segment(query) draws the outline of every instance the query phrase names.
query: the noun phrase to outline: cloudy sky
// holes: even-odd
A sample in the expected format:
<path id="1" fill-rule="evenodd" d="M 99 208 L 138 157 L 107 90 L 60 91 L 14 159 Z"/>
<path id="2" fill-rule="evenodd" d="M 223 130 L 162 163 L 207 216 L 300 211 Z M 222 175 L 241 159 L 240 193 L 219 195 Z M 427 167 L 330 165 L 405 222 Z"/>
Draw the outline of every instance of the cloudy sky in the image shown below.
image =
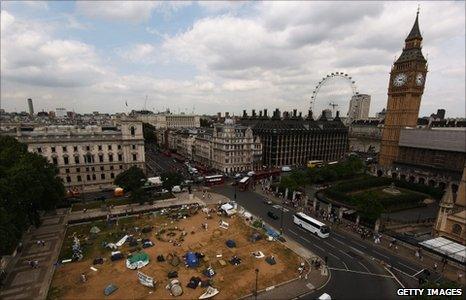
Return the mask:
<path id="1" fill-rule="evenodd" d="M 1 1 L 1 107 L 8 111 L 26 110 L 26 98 L 33 98 L 36 111 L 62 107 L 79 112 L 116 112 L 144 108 L 158 110 L 169 108 L 175 112 L 215 113 L 219 111 L 239 114 L 244 109 L 298 109 L 307 112 L 311 93 L 321 78 L 333 72 L 343 72 L 352 76 L 359 92 L 372 95 L 371 115 L 386 106 L 388 80 L 391 64 L 400 53 L 405 39 L 413 24 L 418 2 L 235 2 L 109 2 L 77 2 Z M 423 51 L 429 64 L 426 87 L 421 106 L 421 115 L 427 115 L 439 108 L 446 108 L 448 117 L 465 117 L 465 1 L 452 2 L 421 2 L 420 26 L 424 39 Z M 320 89 L 315 106 L 316 112 L 328 107 L 329 102 L 336 102 L 345 115 L 352 90 L 346 80 L 331 80 Z"/>

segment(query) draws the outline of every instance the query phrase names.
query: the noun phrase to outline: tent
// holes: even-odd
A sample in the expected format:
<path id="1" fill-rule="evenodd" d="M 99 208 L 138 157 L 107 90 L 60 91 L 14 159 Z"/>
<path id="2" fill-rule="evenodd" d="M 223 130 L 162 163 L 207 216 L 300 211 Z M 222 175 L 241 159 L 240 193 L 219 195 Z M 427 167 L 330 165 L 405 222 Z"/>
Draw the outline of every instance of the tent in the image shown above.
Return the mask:
<path id="1" fill-rule="evenodd" d="M 97 234 L 101 231 L 97 226 L 93 226 L 90 230 L 90 233 L 93 234 Z"/>
<path id="2" fill-rule="evenodd" d="M 199 260 L 196 254 L 192 252 L 187 252 L 185 257 L 186 261 L 186 265 L 187 263 L 188 267 L 193 268 L 197 267 L 199 264 Z"/>
<path id="3" fill-rule="evenodd" d="M 148 254 L 142 251 L 131 255 L 127 258 L 126 263 L 127 268 L 132 269 L 139 269 L 145 266 L 149 263 L 150 259 Z"/>
<path id="4" fill-rule="evenodd" d="M 113 284 L 110 284 L 108 285 L 104 288 L 104 295 L 107 296 L 111 295 L 114 292 L 119 288 L 117 286 Z"/>
<path id="5" fill-rule="evenodd" d="M 226 242 L 226 246 L 230 248 L 232 248 L 236 247 L 236 245 L 235 241 L 231 240 L 227 240 Z"/>

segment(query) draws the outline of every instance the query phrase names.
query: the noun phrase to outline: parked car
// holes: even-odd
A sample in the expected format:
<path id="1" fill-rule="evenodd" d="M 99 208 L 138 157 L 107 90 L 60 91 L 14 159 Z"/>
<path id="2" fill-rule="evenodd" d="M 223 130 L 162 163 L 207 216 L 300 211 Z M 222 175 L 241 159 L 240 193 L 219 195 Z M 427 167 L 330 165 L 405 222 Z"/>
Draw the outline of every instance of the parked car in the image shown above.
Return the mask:
<path id="1" fill-rule="evenodd" d="M 277 220 L 279 218 L 278 215 L 277 216 L 274 212 L 270 211 L 267 213 L 268 217 L 272 218 L 273 220 Z"/>
<path id="2" fill-rule="evenodd" d="M 177 186 L 173 186 L 172 191 L 174 193 L 180 193 L 182 190 L 180 186 L 178 184 Z"/>
<path id="3" fill-rule="evenodd" d="M 271 200 L 265 199 L 264 198 L 263 203 L 268 205 L 272 205 L 273 203 Z"/>

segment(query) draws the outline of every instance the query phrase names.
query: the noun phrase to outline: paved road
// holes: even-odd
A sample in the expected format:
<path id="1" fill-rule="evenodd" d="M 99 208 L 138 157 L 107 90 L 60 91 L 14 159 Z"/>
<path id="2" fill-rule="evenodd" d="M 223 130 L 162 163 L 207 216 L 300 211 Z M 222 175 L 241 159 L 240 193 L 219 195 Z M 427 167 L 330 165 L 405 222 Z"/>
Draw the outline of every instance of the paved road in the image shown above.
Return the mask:
<path id="1" fill-rule="evenodd" d="M 303 297 L 309 299 L 316 298 L 325 291 L 336 299 L 397 299 L 396 290 L 400 286 L 391 274 L 386 271 L 374 258 L 392 262 L 399 269 L 409 275 L 417 273 L 420 269 L 408 262 L 404 262 L 389 253 L 383 253 L 378 249 L 374 249 L 370 244 L 352 236 L 344 233 L 331 232 L 330 237 L 326 239 L 319 238 L 294 224 L 292 220 L 293 211 L 287 209 L 284 213 L 284 234 L 292 238 L 311 251 L 322 257 L 328 256 L 328 264 L 331 271 L 331 280 L 323 289 Z M 262 218 L 269 224 L 278 229 L 280 228 L 280 219 L 276 220 L 267 217 L 267 213 L 270 209 L 280 216 L 281 212 L 279 206 L 269 206 L 263 203 L 264 197 L 249 191 L 238 193 L 237 202 L 253 214 Z M 233 190 L 231 186 L 226 185 L 213 190 L 228 197 L 233 198 Z"/>
<path id="2" fill-rule="evenodd" d="M 168 157 L 157 151 L 153 148 L 146 148 L 146 165 L 147 173 L 148 177 L 157 176 L 166 171 L 173 171 L 180 172 L 185 179 L 190 177 L 184 164 L 177 161 L 173 157 Z"/>

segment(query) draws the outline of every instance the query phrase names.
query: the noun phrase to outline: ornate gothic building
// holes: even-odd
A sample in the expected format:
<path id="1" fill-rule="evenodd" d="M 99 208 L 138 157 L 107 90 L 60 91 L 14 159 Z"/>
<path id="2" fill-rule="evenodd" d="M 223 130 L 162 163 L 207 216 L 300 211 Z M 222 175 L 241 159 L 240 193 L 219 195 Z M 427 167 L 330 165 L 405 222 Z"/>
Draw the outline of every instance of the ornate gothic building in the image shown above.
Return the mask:
<path id="1" fill-rule="evenodd" d="M 415 22 L 409 34 L 405 40 L 405 46 L 400 56 L 393 65 L 391 72 L 388 90 L 387 110 L 382 135 L 381 147 L 379 157 L 379 162 L 382 167 L 390 167 L 398 155 L 399 149 L 399 139 L 401 129 L 405 127 L 415 127 L 417 123 L 421 99 L 424 89 L 425 80 L 427 71 L 427 62 L 422 53 L 422 37 L 419 28 L 418 19 L 419 13 L 418 11 Z"/>

